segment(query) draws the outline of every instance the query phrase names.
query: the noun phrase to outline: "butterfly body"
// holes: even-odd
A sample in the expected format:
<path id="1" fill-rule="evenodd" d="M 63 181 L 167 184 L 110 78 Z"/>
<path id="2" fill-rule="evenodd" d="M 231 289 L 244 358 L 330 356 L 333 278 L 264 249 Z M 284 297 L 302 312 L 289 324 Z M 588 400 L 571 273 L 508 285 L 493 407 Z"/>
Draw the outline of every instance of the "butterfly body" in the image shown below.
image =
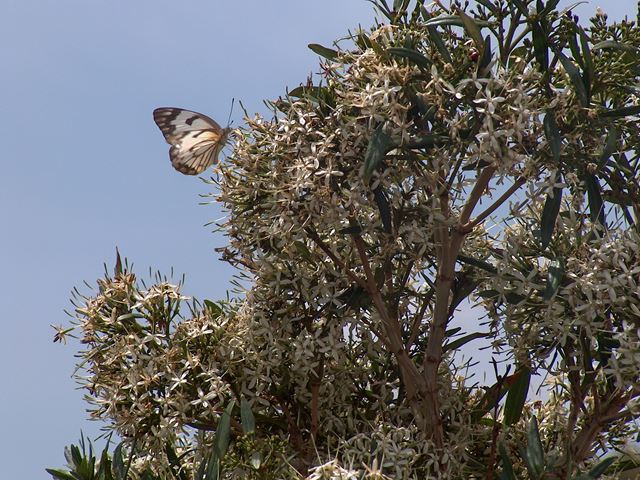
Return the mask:
<path id="1" fill-rule="evenodd" d="M 225 145 L 231 130 L 230 128 L 223 128 L 211 118 L 203 114 L 179 108 L 167 107 L 154 109 L 153 115 L 154 120 L 162 132 L 167 143 L 171 145 L 169 153 L 173 167 L 180 172 L 187 175 L 196 175 L 201 173 L 211 165 L 218 162 L 218 155 Z"/>

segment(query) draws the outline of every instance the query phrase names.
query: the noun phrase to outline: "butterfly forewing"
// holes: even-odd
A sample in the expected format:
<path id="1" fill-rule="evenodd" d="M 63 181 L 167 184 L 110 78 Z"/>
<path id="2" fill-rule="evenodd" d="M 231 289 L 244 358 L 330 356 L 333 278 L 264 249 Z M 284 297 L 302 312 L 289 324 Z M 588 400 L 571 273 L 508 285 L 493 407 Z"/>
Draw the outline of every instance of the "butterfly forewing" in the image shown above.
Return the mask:
<path id="1" fill-rule="evenodd" d="M 202 172 L 212 164 L 217 163 L 219 154 L 226 142 L 230 129 L 220 127 L 217 122 L 205 115 L 195 112 L 178 108 L 165 107 L 154 110 L 154 120 L 162 132 L 167 142 L 171 145 L 170 152 L 171 162 L 175 169 L 182 173 L 189 175 L 196 175 Z"/>

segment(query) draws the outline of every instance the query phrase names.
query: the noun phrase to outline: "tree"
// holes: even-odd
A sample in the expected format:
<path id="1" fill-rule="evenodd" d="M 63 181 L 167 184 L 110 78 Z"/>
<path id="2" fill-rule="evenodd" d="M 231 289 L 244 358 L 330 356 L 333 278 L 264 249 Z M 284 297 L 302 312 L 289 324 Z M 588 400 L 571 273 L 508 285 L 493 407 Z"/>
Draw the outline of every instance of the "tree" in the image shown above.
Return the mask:
<path id="1" fill-rule="evenodd" d="M 230 240 L 221 257 L 238 268 L 239 295 L 233 301 L 192 301 L 165 278 L 146 288 L 118 258 L 115 273 L 99 280 L 96 294 L 76 298 L 76 328 L 82 332 L 82 383 L 93 406 L 92 416 L 105 421 L 124 440 L 118 454 L 131 460 L 126 474 L 134 478 L 399 478 L 617 478 L 634 463 L 622 456 L 608 458 L 638 434 L 640 379 L 640 180 L 639 88 L 640 28 L 629 19 L 612 25 L 601 10 L 583 27 L 570 11 L 557 11 L 558 0 L 479 0 L 473 9 L 453 1 L 452 5 L 374 1 L 385 21 L 351 36 L 348 46 L 309 46 L 324 59 L 319 83 L 310 81 L 271 103 L 273 118 L 246 117 L 246 126 L 236 130 L 234 150 L 214 176 L 215 196 L 229 214 L 220 226 Z M 491 350 L 496 381 L 485 386 L 468 374 L 471 362 L 455 354 L 473 341 Z M 460 307 L 472 304 L 473 321 L 459 325 Z M 531 380 L 543 383 L 538 396 Z"/>

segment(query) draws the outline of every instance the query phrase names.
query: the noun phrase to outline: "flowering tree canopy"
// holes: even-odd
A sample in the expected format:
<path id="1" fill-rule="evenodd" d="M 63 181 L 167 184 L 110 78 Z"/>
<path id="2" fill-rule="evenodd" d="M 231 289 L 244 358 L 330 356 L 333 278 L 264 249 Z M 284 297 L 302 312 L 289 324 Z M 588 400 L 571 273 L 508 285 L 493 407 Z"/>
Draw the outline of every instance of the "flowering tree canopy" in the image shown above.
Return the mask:
<path id="1" fill-rule="evenodd" d="M 245 126 L 234 131 L 234 150 L 218 168 L 211 184 L 227 215 L 219 227 L 229 238 L 221 257 L 238 268 L 238 297 L 230 302 L 192 301 L 165 278 L 147 288 L 122 262 L 99 282 L 97 294 L 77 297 L 75 327 L 83 333 L 79 378 L 92 405 L 92 417 L 102 420 L 124 440 L 110 461 L 123 478 L 205 478 L 304 479 L 617 478 L 633 464 L 623 456 L 600 459 L 622 449 L 639 433 L 640 359 L 640 128 L 640 28 L 630 20 L 611 24 L 601 10 L 584 26 L 568 11 L 557 11 L 558 0 L 478 0 L 473 9 L 462 4 L 375 1 L 384 21 L 331 48 L 309 45 L 323 58 L 321 75 L 270 103 L 272 117 L 247 116 Z M 473 343 L 483 345 L 494 359 L 483 370 L 495 373 L 495 380 L 482 381 L 468 372 L 473 361 L 456 354 Z"/>

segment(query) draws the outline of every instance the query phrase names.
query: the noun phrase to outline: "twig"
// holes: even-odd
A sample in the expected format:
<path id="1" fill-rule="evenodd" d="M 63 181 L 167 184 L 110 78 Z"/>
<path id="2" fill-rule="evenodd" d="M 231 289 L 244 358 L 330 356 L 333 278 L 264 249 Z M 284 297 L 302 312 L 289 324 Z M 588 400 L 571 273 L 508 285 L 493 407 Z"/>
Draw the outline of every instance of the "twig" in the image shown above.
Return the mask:
<path id="1" fill-rule="evenodd" d="M 480 214 L 472 221 L 470 221 L 460 227 L 463 233 L 468 233 L 472 231 L 474 227 L 481 223 L 498 208 L 525 183 L 525 178 L 519 177 L 514 184 L 499 197 L 496 201 Z"/>
<path id="2" fill-rule="evenodd" d="M 305 230 L 309 236 L 328 257 L 332 260 L 339 270 L 344 271 L 349 278 L 360 286 L 366 290 L 368 284 L 350 270 L 343 261 L 339 259 L 323 241 L 319 236 L 314 230 L 310 228 L 306 228 Z"/>

